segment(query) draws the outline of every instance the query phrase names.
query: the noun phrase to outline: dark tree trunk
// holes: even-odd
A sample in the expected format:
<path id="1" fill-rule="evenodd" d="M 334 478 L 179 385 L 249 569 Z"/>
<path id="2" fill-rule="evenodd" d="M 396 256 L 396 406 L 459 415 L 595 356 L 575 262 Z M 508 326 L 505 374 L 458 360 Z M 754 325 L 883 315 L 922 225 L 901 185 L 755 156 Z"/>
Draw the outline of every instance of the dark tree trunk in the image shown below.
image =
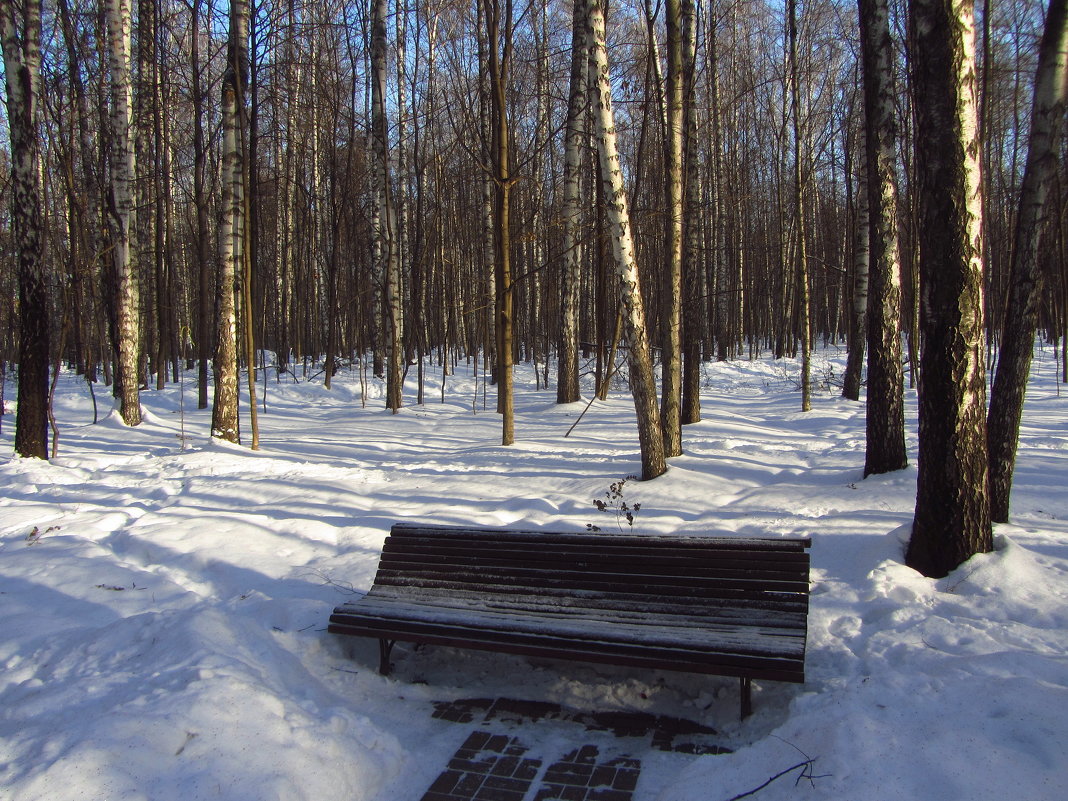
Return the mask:
<path id="1" fill-rule="evenodd" d="M 11 202 L 12 224 L 16 242 L 19 295 L 19 363 L 15 444 L 15 452 L 24 457 L 48 459 L 49 308 L 43 251 L 40 173 L 38 167 L 40 154 L 36 123 L 39 88 L 41 9 L 39 2 L 32 1 L 25 3 L 23 16 L 20 20 L 14 4 L 6 4 L 0 14 L 0 30 L 7 87 L 7 105 L 11 142 L 12 198 Z"/>
<path id="2" fill-rule="evenodd" d="M 584 250 L 581 235 L 582 212 L 580 171 L 583 163 L 583 144 L 586 139 L 585 126 L 588 103 L 587 81 L 588 65 L 588 37 L 585 26 L 586 22 L 579 4 L 575 4 L 573 13 L 572 50 L 569 96 L 566 127 L 564 182 L 563 186 L 564 206 L 563 214 L 565 223 L 563 265 L 561 271 L 561 321 L 559 345 L 557 403 L 572 403 L 580 400 L 579 364 L 578 357 L 580 287 L 582 258 Z"/>
<path id="3" fill-rule="evenodd" d="M 899 470 L 907 466 L 904 430 L 904 409 L 901 335 L 900 331 L 901 275 L 898 251 L 897 221 L 895 96 L 892 72 L 893 57 L 887 0 L 859 0 L 863 69 L 869 232 L 869 269 L 867 327 L 868 360 L 865 476 Z"/>
<path id="4" fill-rule="evenodd" d="M 912 0 L 910 21 L 915 49 L 912 53 L 916 115 L 916 159 L 920 204 L 919 226 L 922 342 L 919 389 L 919 455 L 915 519 L 906 557 L 907 564 L 929 577 L 943 577 L 975 553 L 993 550 L 989 501 L 985 406 L 985 354 L 979 153 L 974 62 L 973 6 L 971 0 Z"/>
<path id="5" fill-rule="evenodd" d="M 1038 252 L 1041 233 L 1047 222 L 1046 200 L 1051 180 L 1057 168 L 1061 124 L 1065 113 L 1068 64 L 1068 0 L 1051 0 L 1040 46 L 1035 85 L 1028 156 L 1021 188 L 1010 274 L 1009 295 L 997 370 L 992 390 L 987 435 L 989 445 L 992 519 L 996 522 L 1008 522 L 1011 489 L 1022 410 L 1031 363 L 1039 308 L 1039 290 L 1042 283 Z"/>
<path id="6" fill-rule="evenodd" d="M 867 309 L 869 285 L 869 247 L 870 233 L 866 165 L 862 164 L 856 195 L 855 251 L 853 255 L 853 303 L 847 355 L 847 363 L 843 379 L 843 397 L 855 401 L 859 400 L 867 338 Z"/>

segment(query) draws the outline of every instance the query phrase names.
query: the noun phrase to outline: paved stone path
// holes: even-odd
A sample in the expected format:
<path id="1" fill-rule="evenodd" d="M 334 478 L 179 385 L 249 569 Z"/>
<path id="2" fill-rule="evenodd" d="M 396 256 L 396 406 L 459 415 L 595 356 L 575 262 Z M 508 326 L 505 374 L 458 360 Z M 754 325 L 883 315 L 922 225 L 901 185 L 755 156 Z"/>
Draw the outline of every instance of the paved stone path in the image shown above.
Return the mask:
<path id="1" fill-rule="evenodd" d="M 651 747 L 660 751 L 690 754 L 717 754 L 729 751 L 714 742 L 716 731 L 690 721 L 632 712 L 591 713 L 568 710 L 553 704 L 500 699 L 473 699 L 436 704 L 435 718 L 475 727 L 445 768 L 423 796 L 421 801 L 631 801 L 642 769 L 639 759 L 624 753 L 602 754 L 599 745 L 570 743 L 566 752 L 554 757 L 532 756 L 532 745 L 524 740 L 526 728 L 540 721 L 580 724 L 587 733 L 609 733 L 627 742 L 620 745 L 640 751 Z"/>

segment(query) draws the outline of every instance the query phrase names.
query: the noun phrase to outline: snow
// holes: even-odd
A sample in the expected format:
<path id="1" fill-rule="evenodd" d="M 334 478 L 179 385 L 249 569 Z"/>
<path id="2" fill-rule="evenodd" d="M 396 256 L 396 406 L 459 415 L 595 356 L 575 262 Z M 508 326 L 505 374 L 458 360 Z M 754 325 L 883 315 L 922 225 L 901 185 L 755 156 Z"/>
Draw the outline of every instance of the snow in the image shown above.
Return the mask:
<path id="1" fill-rule="evenodd" d="M 687 718 L 716 728 L 732 753 L 710 757 L 645 753 L 636 801 L 727 801 L 807 758 L 815 759 L 808 781 L 790 773 L 759 790 L 760 799 L 1059 799 L 1068 785 L 1068 398 L 1058 392 L 1053 350 L 1038 350 L 1022 429 L 1011 524 L 996 527 L 996 552 L 975 557 L 943 580 L 926 580 L 902 564 L 915 496 L 915 468 L 863 480 L 864 406 L 840 398 L 831 382 L 815 395 L 812 413 L 800 413 L 796 363 L 766 359 L 706 365 L 702 422 L 684 429 L 685 454 L 655 482 L 626 481 L 622 501 L 641 505 L 632 527 L 612 508 L 596 509 L 611 484 L 640 470 L 632 404 L 623 390 L 594 406 L 569 438 L 563 436 L 584 405 L 557 406 L 525 366 L 517 368 L 516 446 L 499 446 L 499 426 L 467 364 L 459 363 L 440 403 L 440 367 L 427 389 L 427 403 L 388 413 L 380 383 L 343 372 L 329 391 L 316 381 L 268 380 L 259 453 L 209 439 L 210 413 L 196 410 L 194 382 L 142 394 L 146 422 L 130 430 L 111 412 L 94 426 L 88 387 L 72 374 L 61 377 L 56 401 L 61 453 L 49 463 L 4 456 L 0 471 L 0 799 L 88 799 L 364 799 L 371 801 L 418 800 L 470 729 L 431 718 L 434 701 L 507 696 L 586 710 L 635 710 Z M 584 532 L 588 524 L 642 535 L 811 536 L 813 575 L 806 684 L 756 683 L 753 717 L 739 722 L 737 682 L 732 679 L 540 660 L 445 648 L 395 649 L 393 677 L 378 676 L 376 642 L 327 634 L 329 611 L 369 589 L 387 530 L 397 520 Z M 546 750 L 565 733 L 543 722 L 522 736 Z M 841 371 L 844 355 L 825 351 L 814 375 L 828 378 Z M 908 396 L 911 461 L 915 462 L 915 395 Z M 12 451 L 13 416 L 4 416 L 0 449 Z"/>

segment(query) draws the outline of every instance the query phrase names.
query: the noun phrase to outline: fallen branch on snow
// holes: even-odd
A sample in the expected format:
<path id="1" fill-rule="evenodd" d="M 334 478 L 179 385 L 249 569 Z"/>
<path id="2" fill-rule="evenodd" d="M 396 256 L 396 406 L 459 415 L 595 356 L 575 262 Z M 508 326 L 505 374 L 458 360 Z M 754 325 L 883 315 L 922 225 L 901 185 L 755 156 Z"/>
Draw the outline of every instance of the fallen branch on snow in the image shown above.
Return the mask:
<path id="1" fill-rule="evenodd" d="M 812 784 L 816 778 L 821 778 L 830 774 L 825 774 L 817 776 L 812 773 L 812 768 L 815 762 L 815 758 L 809 758 L 790 767 L 781 771 L 768 779 L 759 786 L 748 791 L 734 796 L 727 801 L 736 801 L 754 795 L 768 786 L 778 779 L 796 770 L 801 769 L 800 773 L 795 780 L 795 786 L 803 780 L 807 780 Z"/>

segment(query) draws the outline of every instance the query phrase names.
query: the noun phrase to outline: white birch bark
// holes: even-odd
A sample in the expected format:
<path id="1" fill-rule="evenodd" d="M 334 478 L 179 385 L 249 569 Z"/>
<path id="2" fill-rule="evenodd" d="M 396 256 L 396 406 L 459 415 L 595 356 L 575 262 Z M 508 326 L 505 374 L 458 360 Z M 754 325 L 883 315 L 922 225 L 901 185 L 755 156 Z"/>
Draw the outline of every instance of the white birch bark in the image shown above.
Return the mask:
<path id="1" fill-rule="evenodd" d="M 1050 0 L 1040 47 L 1033 100 L 1028 154 L 1020 195 L 1011 267 L 1011 283 L 997 370 L 992 389 L 988 423 L 992 519 L 996 522 L 1008 522 L 1012 481 L 1022 412 L 1033 352 L 1042 280 L 1039 258 L 1040 237 L 1050 215 L 1046 202 L 1057 165 L 1063 122 L 1068 96 L 1068 1 Z"/>
<path id="2" fill-rule="evenodd" d="M 798 325 L 801 344 L 801 409 L 806 412 L 811 410 L 811 340 L 810 302 L 806 241 L 805 180 L 801 130 L 800 71 L 798 60 L 798 33 L 796 0 L 788 0 L 789 79 L 793 150 L 793 190 L 795 225 L 795 275 L 799 321 Z"/>
<path id="3" fill-rule="evenodd" d="M 111 224 L 118 338 L 118 359 L 116 377 L 120 416 L 127 425 L 134 426 L 141 422 L 139 399 L 139 292 L 133 264 L 133 233 L 136 223 L 132 186 L 135 174 L 135 149 L 134 144 L 131 69 L 131 32 L 132 24 L 130 0 L 103 0 L 108 42 L 108 58 L 111 86 L 110 124 L 111 128 Z"/>
<path id="4" fill-rule="evenodd" d="M 483 0 L 485 5 L 487 73 L 491 115 L 491 159 L 494 194 L 494 267 L 496 295 L 496 322 L 495 326 L 498 412 L 502 415 L 502 445 L 514 445 L 514 380 L 512 367 L 515 294 L 512 277 L 511 210 L 511 195 L 514 179 L 511 173 L 509 112 L 507 95 L 510 76 L 512 38 L 512 0 Z"/>
<path id="5" fill-rule="evenodd" d="M 910 0 L 911 34 L 915 47 L 912 59 L 916 117 L 916 160 L 920 206 L 919 228 L 922 344 L 919 391 L 919 444 L 916 509 L 905 563 L 929 577 L 942 577 L 976 553 L 992 551 L 986 418 L 985 351 L 981 185 L 976 93 L 974 10 L 973 0 Z"/>
<path id="6" fill-rule="evenodd" d="M 607 52 L 604 0 L 575 0 L 585 4 L 591 38 L 591 97 L 602 177 L 602 187 L 611 237 L 614 261 L 620 288 L 625 337 L 628 348 L 632 390 L 637 415 L 643 479 L 652 479 L 667 471 L 662 431 L 644 310 L 631 230 L 626 190 L 617 147 Z"/>
<path id="7" fill-rule="evenodd" d="M 897 194 L 896 95 L 893 78 L 893 53 L 887 0 L 859 0 L 865 109 L 865 127 L 869 228 L 869 285 L 867 317 L 868 356 L 865 476 L 899 470 L 907 466 L 904 427 L 904 396 L 901 333 L 901 275 L 897 230 Z"/>
<path id="8" fill-rule="evenodd" d="M 479 127 L 482 147 L 481 154 L 483 169 L 481 211 L 483 272 L 487 285 L 483 306 L 485 313 L 484 319 L 487 332 L 496 330 L 497 283 L 494 265 L 495 253 L 494 210 L 494 184 L 490 166 L 493 162 L 491 106 L 488 71 L 484 66 L 489 62 L 484 3 L 480 0 L 476 5 L 476 19 L 479 75 L 478 79 Z M 485 338 L 486 359 L 494 376 L 497 372 L 496 360 L 497 346 L 497 337 L 487 334 Z M 502 411 L 499 404 L 498 411 Z"/>
<path id="9" fill-rule="evenodd" d="M 378 212 L 378 226 L 374 234 L 379 243 L 378 253 L 381 264 L 378 269 L 383 281 L 383 338 L 386 344 L 386 357 L 387 407 L 396 412 L 402 405 L 402 387 L 401 305 L 402 301 L 397 246 L 397 221 L 392 201 L 388 136 L 388 121 L 386 113 L 387 65 L 386 20 L 388 12 L 388 0 L 374 0 L 372 8 L 371 50 L 372 68 L 372 140 Z"/>
<path id="10" fill-rule="evenodd" d="M 853 299 L 847 356 L 847 364 L 843 379 L 843 397 L 855 401 L 859 399 L 867 337 L 867 316 L 869 269 L 869 219 L 867 177 L 866 165 L 862 163 L 858 171 L 856 195 L 856 217 L 854 234 L 853 275 Z M 864 148 L 862 137 L 859 146 Z"/>
<path id="11" fill-rule="evenodd" d="M 572 55 L 568 106 L 565 137 L 565 157 L 563 187 L 564 247 L 561 281 L 561 331 L 560 335 L 557 398 L 557 403 L 571 403 L 580 400 L 578 364 L 579 304 L 583 252 L 581 228 L 582 210 L 580 199 L 582 163 L 589 95 L 587 90 L 588 66 L 588 43 L 587 20 L 581 2 L 575 2 L 573 11 Z"/>
<path id="12" fill-rule="evenodd" d="M 682 337 L 683 186 L 684 105 L 682 21 L 680 0 L 666 0 L 667 58 L 666 126 L 665 133 L 665 184 L 666 242 L 661 299 L 661 409 L 665 454 L 669 457 L 682 455 L 681 432 L 682 369 L 681 343 Z"/>
<path id="13" fill-rule="evenodd" d="M 220 259 L 218 285 L 217 330 L 214 366 L 215 378 L 212 421 L 212 435 L 235 443 L 240 441 L 238 402 L 237 327 L 235 294 L 238 271 L 243 263 L 244 221 L 244 193 L 242 143 L 238 115 L 244 112 L 245 58 L 248 36 L 248 8 L 246 0 L 231 0 L 228 61 L 222 87 L 223 140 L 222 159 L 222 218 L 220 236 Z"/>
<path id="14" fill-rule="evenodd" d="M 701 308 L 703 295 L 702 287 L 707 271 L 703 251 L 704 227 L 715 221 L 715 204 L 710 215 L 704 214 L 701 209 L 702 179 L 701 150 L 698 137 L 698 110 L 694 101 L 697 70 L 697 24 L 694 0 L 682 0 L 680 9 L 682 29 L 684 103 L 684 196 L 682 277 L 683 309 L 682 350 L 683 362 L 681 423 L 687 425 L 701 421 L 700 393 L 703 331 Z"/>
<path id="15" fill-rule="evenodd" d="M 19 16 L 14 3 L 7 3 L 0 11 L 0 36 L 5 70 L 7 110 L 11 145 L 11 197 L 12 229 L 17 249 L 20 318 L 18 404 L 16 416 L 15 450 L 20 456 L 48 459 L 49 336 L 47 283 L 44 271 L 42 229 L 42 205 L 40 171 L 39 125 L 41 13 L 40 0 L 27 0 Z"/>
<path id="16" fill-rule="evenodd" d="M 407 20 L 410 13 L 408 0 L 397 0 L 396 7 L 397 118 L 396 170 L 397 180 L 394 204 L 397 220 L 395 233 L 396 266 L 397 274 L 395 279 L 399 287 L 396 308 L 391 305 L 391 312 L 397 320 L 396 326 L 402 341 L 405 328 L 405 310 L 410 304 L 410 282 L 404 279 L 410 274 L 412 257 L 410 239 L 411 224 L 410 215 L 409 183 L 411 175 L 410 162 L 408 105 L 407 92 L 408 87 L 407 56 Z"/>

